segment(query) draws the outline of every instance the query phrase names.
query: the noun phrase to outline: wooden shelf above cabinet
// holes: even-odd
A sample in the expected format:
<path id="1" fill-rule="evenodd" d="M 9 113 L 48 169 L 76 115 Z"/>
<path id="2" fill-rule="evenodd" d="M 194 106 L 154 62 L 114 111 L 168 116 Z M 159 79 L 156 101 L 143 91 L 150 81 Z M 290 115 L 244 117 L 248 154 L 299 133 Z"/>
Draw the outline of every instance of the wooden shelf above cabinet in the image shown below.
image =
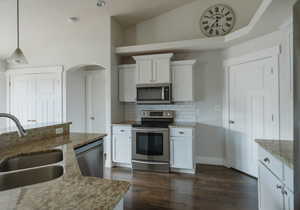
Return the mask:
<path id="1" fill-rule="evenodd" d="M 273 16 L 272 11 L 267 9 L 272 7 L 272 3 L 275 8 L 280 2 L 272 0 L 263 0 L 261 4 L 252 18 L 248 25 L 237 30 L 225 36 L 221 37 L 206 38 L 187 40 L 167 42 L 154 43 L 141 45 L 127 46 L 123 46 L 115 48 L 115 53 L 119 55 L 126 56 L 139 55 L 146 54 L 165 53 L 170 52 L 177 53 L 175 52 L 198 51 L 213 50 L 222 49 L 226 48 L 244 41 L 248 40 L 257 36 L 256 30 L 253 30 L 257 23 L 268 23 L 268 15 Z M 264 34 L 269 33 L 274 31 L 273 28 L 264 27 L 265 31 L 260 31 L 260 34 Z"/>

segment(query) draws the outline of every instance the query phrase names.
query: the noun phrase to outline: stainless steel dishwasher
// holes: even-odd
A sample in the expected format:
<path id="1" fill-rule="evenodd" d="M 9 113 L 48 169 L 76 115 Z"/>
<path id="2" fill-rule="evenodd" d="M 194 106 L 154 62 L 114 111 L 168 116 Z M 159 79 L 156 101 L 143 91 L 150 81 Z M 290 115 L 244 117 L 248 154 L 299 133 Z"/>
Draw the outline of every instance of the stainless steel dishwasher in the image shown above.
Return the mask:
<path id="1" fill-rule="evenodd" d="M 99 139 L 99 140 L 83 146 L 75 148 L 75 151 L 77 159 L 81 172 L 83 176 L 87 176 L 98 177 L 103 178 L 104 161 L 103 148 L 103 139 Z"/>

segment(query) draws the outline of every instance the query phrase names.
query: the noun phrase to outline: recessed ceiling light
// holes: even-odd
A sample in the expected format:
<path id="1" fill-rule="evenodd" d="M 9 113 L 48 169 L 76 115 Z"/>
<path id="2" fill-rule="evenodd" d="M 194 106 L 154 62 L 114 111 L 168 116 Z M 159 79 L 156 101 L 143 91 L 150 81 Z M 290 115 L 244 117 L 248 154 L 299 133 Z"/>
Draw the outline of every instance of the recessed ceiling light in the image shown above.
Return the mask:
<path id="1" fill-rule="evenodd" d="M 79 21 L 79 17 L 69 17 L 68 20 L 69 22 L 74 23 Z"/>
<path id="2" fill-rule="evenodd" d="M 99 7 L 104 7 L 106 5 L 106 1 L 104 0 L 98 0 L 97 5 Z"/>

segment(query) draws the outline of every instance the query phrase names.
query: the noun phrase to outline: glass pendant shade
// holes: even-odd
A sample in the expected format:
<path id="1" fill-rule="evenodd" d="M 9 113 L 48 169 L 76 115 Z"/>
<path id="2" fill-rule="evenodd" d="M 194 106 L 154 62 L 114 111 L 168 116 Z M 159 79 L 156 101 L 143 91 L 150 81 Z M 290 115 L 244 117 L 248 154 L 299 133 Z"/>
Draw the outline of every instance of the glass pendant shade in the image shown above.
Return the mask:
<path id="1" fill-rule="evenodd" d="M 9 63 L 14 64 L 28 64 L 28 62 L 25 56 L 24 55 L 24 54 L 20 48 L 17 48 L 13 53 L 8 60 Z"/>

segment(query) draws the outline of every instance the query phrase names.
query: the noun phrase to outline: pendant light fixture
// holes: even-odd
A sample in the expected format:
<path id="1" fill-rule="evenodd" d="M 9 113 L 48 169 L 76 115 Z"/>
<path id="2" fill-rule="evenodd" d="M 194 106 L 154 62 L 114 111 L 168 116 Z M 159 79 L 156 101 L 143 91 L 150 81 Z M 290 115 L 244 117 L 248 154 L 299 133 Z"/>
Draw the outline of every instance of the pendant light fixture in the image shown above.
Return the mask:
<path id="1" fill-rule="evenodd" d="M 13 53 L 8 60 L 9 63 L 14 64 L 28 64 L 28 62 L 21 49 L 20 48 L 20 21 L 19 0 L 17 0 L 17 48 Z"/>

